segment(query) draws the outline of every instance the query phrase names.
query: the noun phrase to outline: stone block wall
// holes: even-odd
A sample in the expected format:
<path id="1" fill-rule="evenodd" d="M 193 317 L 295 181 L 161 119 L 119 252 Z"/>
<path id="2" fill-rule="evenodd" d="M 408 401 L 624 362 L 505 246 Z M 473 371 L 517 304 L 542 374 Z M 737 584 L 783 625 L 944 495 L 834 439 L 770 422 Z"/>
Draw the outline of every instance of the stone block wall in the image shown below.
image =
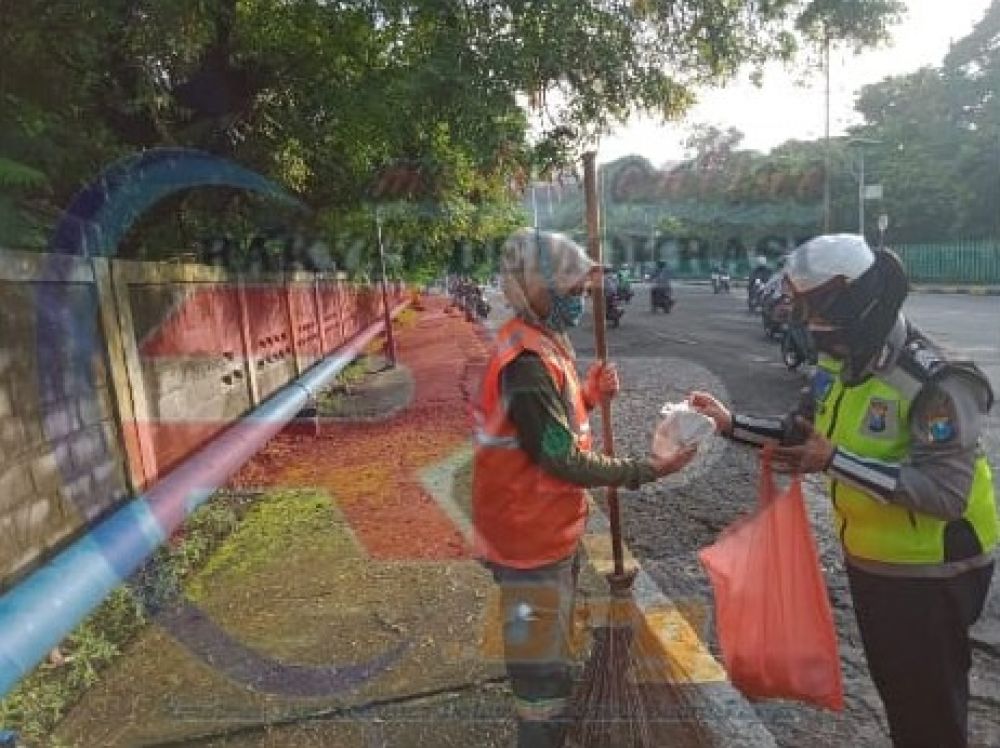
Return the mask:
<path id="1" fill-rule="evenodd" d="M 0 281 L 0 420 L 0 586 L 20 570 L 25 569 L 78 530 L 123 500 L 128 494 L 123 455 L 107 373 L 106 356 L 98 319 L 95 286 L 87 283 L 37 283 Z"/>

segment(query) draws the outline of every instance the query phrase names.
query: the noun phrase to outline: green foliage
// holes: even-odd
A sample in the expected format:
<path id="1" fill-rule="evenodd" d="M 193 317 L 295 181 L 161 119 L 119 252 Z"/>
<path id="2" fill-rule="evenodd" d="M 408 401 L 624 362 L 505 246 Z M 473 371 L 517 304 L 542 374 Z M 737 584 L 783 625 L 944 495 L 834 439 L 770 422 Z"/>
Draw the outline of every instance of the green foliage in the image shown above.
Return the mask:
<path id="1" fill-rule="evenodd" d="M 42 187 L 47 183 L 47 179 L 41 171 L 4 157 L 0 155 L 0 189 L 17 190 L 23 190 Z"/>
<path id="2" fill-rule="evenodd" d="M 866 122 L 853 133 L 878 142 L 865 146 L 868 182 L 884 184 L 885 200 L 882 207 L 890 217 L 889 237 L 896 242 L 927 242 L 988 237 L 1000 234 L 1000 73 L 1000 3 L 994 1 L 970 35 L 954 43 L 941 68 L 926 67 L 907 75 L 888 78 L 863 89 L 856 105 Z M 878 211 L 870 210 L 867 230 L 874 235 Z"/>
<path id="3" fill-rule="evenodd" d="M 798 18 L 796 26 L 813 41 L 822 41 L 829 39 L 834 42 L 848 43 L 858 48 L 876 45 L 887 40 L 891 26 L 899 21 L 905 10 L 905 3 L 900 0 L 812 0 Z"/>
<path id="4" fill-rule="evenodd" d="M 831 142 L 831 230 L 857 232 L 859 158 L 864 150 L 866 183 L 883 185 L 884 200 L 868 203 L 865 232 L 872 239 L 878 236 L 877 216 L 884 211 L 890 220 L 887 238 L 891 243 L 929 243 L 1000 236 L 1000 2 L 994 2 L 971 34 L 955 42 L 941 67 L 926 67 L 906 75 L 891 77 L 862 89 L 856 105 L 865 123 Z M 654 228 L 662 235 L 708 242 L 717 251 L 732 238 L 748 245 L 772 235 L 799 237 L 821 230 L 824 142 L 789 141 L 765 155 L 739 149 L 740 132 L 696 125 L 688 141 L 689 159 L 667 171 L 657 172 L 644 159 L 628 156 L 602 168 L 606 195 L 603 220 L 610 235 L 648 237 Z M 546 226 L 572 232 L 583 231 L 582 199 L 575 193 L 561 203 Z"/>
<path id="5" fill-rule="evenodd" d="M 18 684 L 16 688 L 0 701 L 0 725 L 15 730 L 28 745 L 56 747 L 51 732 L 84 692 L 98 680 L 101 672 L 109 666 L 128 644 L 149 623 L 148 606 L 169 600 L 228 534 L 237 526 L 242 509 L 239 497 L 214 499 L 196 511 L 169 545 L 160 548 L 154 558 L 131 580 L 132 588 L 141 588 L 145 603 L 137 599 L 128 585 L 116 588 L 100 606 L 77 627 L 59 647 L 67 659 L 63 666 L 42 665 Z"/>
<path id="6" fill-rule="evenodd" d="M 331 245 L 355 241 L 353 227 L 367 211 L 367 249 L 355 253 L 359 275 L 371 266 L 370 203 L 407 202 L 406 209 L 387 207 L 386 239 L 408 248 L 403 271 L 418 279 L 447 262 L 454 242 L 486 243 L 523 220 L 516 199 L 534 174 L 550 175 L 572 162 L 587 139 L 640 112 L 675 118 L 691 105 L 696 87 L 728 78 L 743 64 L 790 58 L 810 17 L 840 9 L 884 30 L 894 3 L 850 0 L 686 0 L 611 4 L 598 0 L 499 1 L 395 0 L 300 0 L 144 0 L 113 4 L 94 0 L 27 0 L 3 5 L 0 22 L 0 153 L 16 153 L 22 169 L 0 168 L 0 176 L 35 191 L 9 202 L 0 217 L 5 223 L 30 200 L 43 201 L 50 221 L 78 188 L 113 159 L 141 148 L 170 145 L 200 148 L 232 158 L 279 181 L 316 211 L 315 231 Z M 264 222 L 278 230 L 290 221 L 229 190 L 194 190 L 157 205 L 127 239 L 119 254 L 153 258 L 190 254 L 208 237 L 229 234 L 244 240 Z M 865 44 L 880 36 L 842 25 L 842 32 Z M 49 188 L 41 194 L 37 174 L 45 175 Z"/>

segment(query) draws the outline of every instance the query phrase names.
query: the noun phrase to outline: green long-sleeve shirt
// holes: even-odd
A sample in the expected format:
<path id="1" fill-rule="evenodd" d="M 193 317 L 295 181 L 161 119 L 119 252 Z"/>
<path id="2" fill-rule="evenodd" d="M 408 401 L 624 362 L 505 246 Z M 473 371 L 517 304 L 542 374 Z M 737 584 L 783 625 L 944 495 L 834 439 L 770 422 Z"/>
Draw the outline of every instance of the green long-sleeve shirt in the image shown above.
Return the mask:
<path id="1" fill-rule="evenodd" d="M 586 487 L 621 485 L 634 489 L 642 484 L 656 480 L 656 474 L 648 460 L 628 458 L 613 458 L 589 451 L 581 451 L 575 446 L 566 405 L 557 390 L 540 358 L 534 353 L 524 352 L 504 368 L 501 377 L 501 390 L 510 419 L 516 428 L 519 445 L 544 471 L 567 482 Z"/>

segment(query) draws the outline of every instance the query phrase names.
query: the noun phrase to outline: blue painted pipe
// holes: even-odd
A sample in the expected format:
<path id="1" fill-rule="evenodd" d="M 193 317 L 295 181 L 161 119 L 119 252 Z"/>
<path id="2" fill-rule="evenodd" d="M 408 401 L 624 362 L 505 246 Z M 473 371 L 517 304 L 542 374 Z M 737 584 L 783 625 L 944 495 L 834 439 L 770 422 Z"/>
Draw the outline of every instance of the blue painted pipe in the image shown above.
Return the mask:
<path id="1" fill-rule="evenodd" d="M 140 567 L 183 521 L 292 419 L 328 381 L 347 366 L 384 328 L 380 320 L 267 400 L 165 476 L 146 493 L 130 501 L 0 597 L 0 697 L 4 696 L 25 676 L 121 583 Z M 407 306 L 405 302 L 394 309 L 394 315 Z"/>

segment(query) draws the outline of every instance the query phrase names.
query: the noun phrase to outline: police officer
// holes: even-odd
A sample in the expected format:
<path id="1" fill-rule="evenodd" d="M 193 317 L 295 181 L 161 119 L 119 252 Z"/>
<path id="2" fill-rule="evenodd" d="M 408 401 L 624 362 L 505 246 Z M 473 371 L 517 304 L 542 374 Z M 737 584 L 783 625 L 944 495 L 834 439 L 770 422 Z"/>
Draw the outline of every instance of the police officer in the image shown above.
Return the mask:
<path id="1" fill-rule="evenodd" d="M 707 393 L 691 393 L 692 406 L 714 418 L 720 431 L 734 441 L 757 445 L 776 441 L 775 467 L 790 473 L 826 473 L 857 620 L 872 678 L 884 703 L 894 746 L 944 748 L 967 745 L 970 650 L 968 629 L 981 615 L 994 567 L 999 524 L 991 474 L 979 440 L 993 397 L 989 381 L 975 364 L 948 357 L 899 312 L 909 289 L 899 258 L 887 250 L 872 251 L 861 236 L 837 235 L 814 238 L 793 252 L 786 270 L 798 313 L 806 320 L 822 356 L 815 375 L 796 412 L 785 418 L 755 418 L 733 413 Z"/>

